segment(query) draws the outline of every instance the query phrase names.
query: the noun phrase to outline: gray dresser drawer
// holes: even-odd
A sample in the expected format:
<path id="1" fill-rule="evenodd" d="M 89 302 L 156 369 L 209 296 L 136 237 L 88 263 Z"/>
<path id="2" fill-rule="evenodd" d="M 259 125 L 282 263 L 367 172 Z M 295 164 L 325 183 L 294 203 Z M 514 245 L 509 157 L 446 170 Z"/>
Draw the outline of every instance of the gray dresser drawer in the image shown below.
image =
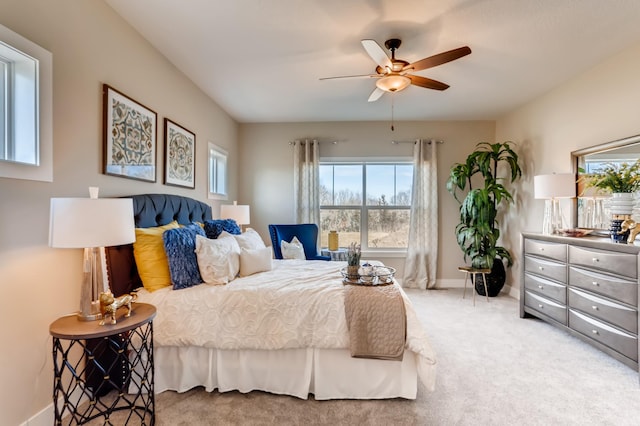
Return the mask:
<path id="1" fill-rule="evenodd" d="M 567 277 L 567 268 L 566 264 L 560 263 L 525 255 L 525 271 L 526 271 L 552 279 L 562 283 L 566 283 Z"/>
<path id="2" fill-rule="evenodd" d="M 526 239 L 524 244 L 525 254 L 532 254 L 536 256 L 540 256 L 556 260 L 562 262 L 566 262 L 567 258 L 567 245 L 555 243 L 539 241 L 538 240 Z"/>
<path id="3" fill-rule="evenodd" d="M 632 278 L 637 278 L 637 256 L 630 254 L 612 252 L 573 246 L 569 246 L 569 262 L 574 265 L 580 265 L 598 269 L 615 274 L 622 275 Z"/>
<path id="4" fill-rule="evenodd" d="M 595 317 L 622 328 L 632 333 L 637 334 L 638 330 L 638 314 L 636 310 L 604 299 L 577 289 L 569 288 L 569 307 L 574 308 Z"/>
<path id="5" fill-rule="evenodd" d="M 570 309 L 569 312 L 569 327 L 611 348 L 625 356 L 637 362 L 638 360 L 638 343 L 637 336 L 631 335 L 590 317 Z"/>
<path id="6" fill-rule="evenodd" d="M 524 302 L 525 305 L 535 310 L 552 318 L 563 325 L 567 325 L 567 311 L 566 306 L 557 303 L 551 300 L 535 294 L 525 289 Z"/>
<path id="7" fill-rule="evenodd" d="M 571 286 L 585 289 L 637 307 L 638 299 L 638 286 L 637 281 L 632 281 L 601 274 L 597 272 L 571 266 L 569 268 L 569 282 Z"/>
<path id="8" fill-rule="evenodd" d="M 525 275 L 525 289 L 530 290 L 554 300 L 562 304 L 566 304 L 567 297 L 566 294 L 566 286 L 538 276 L 533 275 L 527 272 Z"/>

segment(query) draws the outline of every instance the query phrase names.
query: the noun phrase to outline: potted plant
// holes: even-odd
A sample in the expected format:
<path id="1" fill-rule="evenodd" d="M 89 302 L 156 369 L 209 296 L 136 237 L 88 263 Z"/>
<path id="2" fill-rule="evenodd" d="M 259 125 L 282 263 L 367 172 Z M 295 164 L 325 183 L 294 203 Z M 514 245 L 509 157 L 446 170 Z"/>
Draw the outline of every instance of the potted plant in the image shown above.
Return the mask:
<path id="1" fill-rule="evenodd" d="M 629 219 L 633 211 L 634 199 L 634 193 L 640 190 L 640 159 L 633 163 L 609 163 L 589 174 L 583 174 L 578 183 L 585 188 L 593 187 L 606 193 L 610 193 L 612 196 L 609 200 L 609 209 L 612 216 L 611 220 L 610 235 L 614 242 L 627 242 L 628 231 L 622 231 L 622 223 L 625 219 Z"/>
<path id="2" fill-rule="evenodd" d="M 347 259 L 348 266 L 347 268 L 347 272 L 349 279 L 354 280 L 359 280 L 359 275 L 358 270 L 360 266 L 361 252 L 361 246 L 353 242 L 348 246 Z"/>
<path id="3" fill-rule="evenodd" d="M 457 242 L 464 254 L 465 261 L 470 260 L 472 268 L 492 269 L 492 273 L 487 275 L 487 288 L 490 297 L 496 296 L 504 286 L 506 275 L 503 261 L 507 260 L 507 266 L 512 266 L 512 257 L 508 250 L 498 245 L 500 234 L 497 216 L 499 206 L 513 202 L 513 196 L 502 183 L 506 181 L 512 183 L 521 177 L 522 172 L 518 162 L 518 156 L 512 148 L 513 143 L 509 141 L 501 143 L 480 142 L 467 158 L 465 163 L 457 163 L 452 166 L 446 188 L 460 204 L 460 222 L 456 227 Z M 484 295 L 484 284 L 480 278 L 474 282 L 477 293 Z M 502 166 L 509 170 L 505 178 L 502 174 Z M 474 183 L 479 183 L 478 187 L 474 187 Z M 466 192 L 464 199 L 460 195 Z"/>

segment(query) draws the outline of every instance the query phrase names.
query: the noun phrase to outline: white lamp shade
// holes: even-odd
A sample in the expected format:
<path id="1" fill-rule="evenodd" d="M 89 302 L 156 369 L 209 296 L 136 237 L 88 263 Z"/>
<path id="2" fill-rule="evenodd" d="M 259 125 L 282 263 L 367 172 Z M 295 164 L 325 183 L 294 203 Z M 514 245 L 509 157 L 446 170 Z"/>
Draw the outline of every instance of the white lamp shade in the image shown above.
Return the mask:
<path id="1" fill-rule="evenodd" d="M 233 219 L 239 225 L 245 225 L 250 224 L 250 209 L 249 205 L 237 205 L 235 201 L 233 205 L 221 205 L 221 219 Z"/>
<path id="2" fill-rule="evenodd" d="M 538 175 L 534 177 L 534 195 L 536 199 L 572 198 L 576 196 L 576 178 L 574 174 L 568 173 L 562 173 L 560 174 L 554 174 Z"/>
<path id="3" fill-rule="evenodd" d="M 128 198 L 116 199 L 104 198 L 100 199 L 82 198 L 51 198 L 50 210 L 49 246 L 60 248 L 82 248 L 105 247 L 131 243 L 135 241 L 135 227 L 133 213 L 133 201 Z"/>

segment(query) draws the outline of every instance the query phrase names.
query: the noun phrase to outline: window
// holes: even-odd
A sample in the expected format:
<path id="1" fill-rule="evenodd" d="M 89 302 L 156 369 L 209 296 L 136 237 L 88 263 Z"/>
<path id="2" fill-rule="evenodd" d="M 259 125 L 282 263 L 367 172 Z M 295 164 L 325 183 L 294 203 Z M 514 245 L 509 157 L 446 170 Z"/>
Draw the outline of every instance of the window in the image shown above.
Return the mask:
<path id="1" fill-rule="evenodd" d="M 413 175 L 413 164 L 409 161 L 368 161 L 339 162 L 321 161 L 319 175 L 320 187 L 320 215 L 321 241 L 323 248 L 328 245 L 328 231 L 337 230 L 340 236 L 340 245 L 344 247 L 353 242 L 361 244 L 364 250 L 376 249 L 397 250 L 407 249 Z"/>
<path id="2" fill-rule="evenodd" d="M 51 53 L 5 27 L 0 25 L 0 177 L 5 177 L 46 181 L 53 181 L 52 148 L 52 57 Z"/>
<path id="3" fill-rule="evenodd" d="M 208 183 L 209 191 L 208 198 L 211 199 L 227 200 L 227 151 L 210 142 L 208 143 Z"/>

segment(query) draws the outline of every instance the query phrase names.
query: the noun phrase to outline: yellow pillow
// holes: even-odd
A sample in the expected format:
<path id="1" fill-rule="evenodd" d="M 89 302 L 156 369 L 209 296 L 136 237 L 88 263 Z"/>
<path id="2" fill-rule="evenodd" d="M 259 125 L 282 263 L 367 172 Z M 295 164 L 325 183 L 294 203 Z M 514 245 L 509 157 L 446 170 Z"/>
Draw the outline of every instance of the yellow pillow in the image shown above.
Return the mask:
<path id="1" fill-rule="evenodd" d="M 172 285 L 169 267 L 162 236 L 165 231 L 170 229 L 179 228 L 177 221 L 174 221 L 169 224 L 157 227 L 147 228 L 135 228 L 136 240 L 133 244 L 134 255 L 139 275 L 145 289 L 149 291 L 154 291 L 161 288 Z"/>

